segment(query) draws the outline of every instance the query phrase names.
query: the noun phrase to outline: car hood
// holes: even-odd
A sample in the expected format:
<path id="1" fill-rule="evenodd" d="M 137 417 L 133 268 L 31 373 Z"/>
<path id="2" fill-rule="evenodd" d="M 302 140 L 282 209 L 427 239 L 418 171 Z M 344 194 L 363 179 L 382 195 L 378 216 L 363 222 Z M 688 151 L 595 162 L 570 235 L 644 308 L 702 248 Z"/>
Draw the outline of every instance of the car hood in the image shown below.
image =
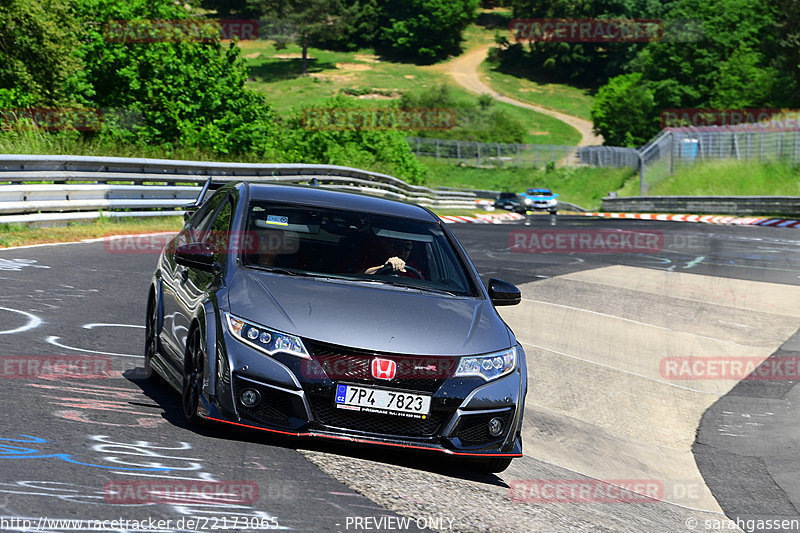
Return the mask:
<path id="1" fill-rule="evenodd" d="M 507 327 L 488 300 L 455 297 L 416 291 L 407 291 L 401 288 L 288 276 L 240 269 L 233 277 L 228 289 L 229 311 L 242 318 L 308 339 L 372 351 L 418 355 L 473 355 L 509 348 L 510 338 Z"/>

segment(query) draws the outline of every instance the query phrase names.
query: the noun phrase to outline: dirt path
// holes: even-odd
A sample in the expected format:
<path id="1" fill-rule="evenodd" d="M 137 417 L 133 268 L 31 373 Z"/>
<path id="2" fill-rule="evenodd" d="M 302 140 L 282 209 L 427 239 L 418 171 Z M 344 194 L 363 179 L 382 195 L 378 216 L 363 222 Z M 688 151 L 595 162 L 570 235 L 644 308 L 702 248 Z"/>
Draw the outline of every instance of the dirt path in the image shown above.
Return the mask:
<path id="1" fill-rule="evenodd" d="M 447 72 L 462 86 L 472 92 L 479 94 L 488 94 L 497 100 L 508 104 L 533 110 L 565 122 L 580 132 L 582 137 L 579 146 L 597 145 L 602 144 L 603 140 L 601 136 L 595 135 L 592 131 L 593 126 L 591 122 L 577 117 L 532 104 L 527 103 L 502 95 L 481 81 L 477 68 L 486 57 L 490 46 L 482 46 L 482 47 L 471 50 L 443 65 Z"/>

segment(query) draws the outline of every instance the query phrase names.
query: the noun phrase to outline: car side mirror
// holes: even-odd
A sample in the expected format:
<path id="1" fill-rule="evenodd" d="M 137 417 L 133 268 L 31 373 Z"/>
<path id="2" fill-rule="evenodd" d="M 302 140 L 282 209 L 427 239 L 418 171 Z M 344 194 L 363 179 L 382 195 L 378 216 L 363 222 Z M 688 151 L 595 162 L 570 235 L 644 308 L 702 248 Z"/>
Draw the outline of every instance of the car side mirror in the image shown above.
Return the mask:
<path id="1" fill-rule="evenodd" d="M 221 265 L 215 261 L 213 245 L 205 243 L 191 243 L 178 247 L 175 251 L 175 262 L 180 265 L 216 274 L 220 273 L 222 269 Z"/>
<path id="2" fill-rule="evenodd" d="M 502 280 L 492 278 L 489 280 L 488 289 L 489 296 L 491 301 L 494 306 L 506 306 L 519 304 L 521 301 L 521 294 L 519 289 L 514 285 Z"/>

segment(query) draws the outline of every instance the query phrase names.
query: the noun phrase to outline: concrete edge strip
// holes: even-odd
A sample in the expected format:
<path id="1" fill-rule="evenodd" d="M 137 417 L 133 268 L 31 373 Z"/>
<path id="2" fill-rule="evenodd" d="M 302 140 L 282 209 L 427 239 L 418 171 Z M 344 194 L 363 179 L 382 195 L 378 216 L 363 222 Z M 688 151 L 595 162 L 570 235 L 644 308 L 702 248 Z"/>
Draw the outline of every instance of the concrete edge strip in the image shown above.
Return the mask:
<path id="1" fill-rule="evenodd" d="M 568 214 L 582 216 L 599 217 L 603 218 L 652 220 L 682 222 L 691 222 L 722 225 L 749 225 L 792 228 L 800 228 L 800 220 L 770 218 L 758 217 L 743 217 L 712 215 L 661 214 L 643 213 L 618 213 L 596 212 L 577 212 Z"/>
<path id="2" fill-rule="evenodd" d="M 522 220 L 526 218 L 525 216 L 515 213 L 505 213 L 501 214 L 478 214 L 475 216 L 463 216 L 441 215 L 440 218 L 446 223 L 492 223 L 496 224 L 511 220 Z"/>

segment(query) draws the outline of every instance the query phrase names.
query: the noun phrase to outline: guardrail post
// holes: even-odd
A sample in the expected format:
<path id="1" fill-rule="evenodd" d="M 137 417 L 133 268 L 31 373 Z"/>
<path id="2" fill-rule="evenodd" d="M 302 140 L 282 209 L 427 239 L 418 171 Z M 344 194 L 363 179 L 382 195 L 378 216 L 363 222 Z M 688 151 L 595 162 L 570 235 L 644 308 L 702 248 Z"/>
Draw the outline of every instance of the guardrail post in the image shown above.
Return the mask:
<path id="1" fill-rule="evenodd" d="M 460 165 L 461 162 L 461 156 L 460 141 L 456 141 L 457 155 L 457 160 Z"/>
<path id="2" fill-rule="evenodd" d="M 747 150 L 746 159 L 749 161 L 751 158 L 751 133 L 747 132 L 746 136 L 747 140 Z"/>
<path id="3" fill-rule="evenodd" d="M 645 180 L 645 164 L 644 159 L 642 153 L 637 152 L 639 157 L 639 162 L 640 184 L 640 194 L 645 196 L 647 190 Z"/>
<path id="4" fill-rule="evenodd" d="M 480 167 L 481 167 L 481 143 L 477 143 L 477 166 Z"/>
<path id="5" fill-rule="evenodd" d="M 516 165 L 518 169 L 520 166 L 520 145 L 518 144 L 516 144 Z"/>
<path id="6" fill-rule="evenodd" d="M 799 144 L 799 140 L 800 131 L 795 131 L 794 154 L 794 164 L 797 165 L 798 163 L 798 151 L 800 147 Z"/>
<path id="7" fill-rule="evenodd" d="M 440 141 L 437 137 L 436 142 L 436 156 L 437 162 L 440 158 Z"/>
<path id="8" fill-rule="evenodd" d="M 416 138 L 416 149 L 417 157 L 420 157 L 420 139 L 418 138 Z"/>
<path id="9" fill-rule="evenodd" d="M 669 174 L 671 177 L 675 170 L 675 133 L 671 131 L 669 134 Z"/>

